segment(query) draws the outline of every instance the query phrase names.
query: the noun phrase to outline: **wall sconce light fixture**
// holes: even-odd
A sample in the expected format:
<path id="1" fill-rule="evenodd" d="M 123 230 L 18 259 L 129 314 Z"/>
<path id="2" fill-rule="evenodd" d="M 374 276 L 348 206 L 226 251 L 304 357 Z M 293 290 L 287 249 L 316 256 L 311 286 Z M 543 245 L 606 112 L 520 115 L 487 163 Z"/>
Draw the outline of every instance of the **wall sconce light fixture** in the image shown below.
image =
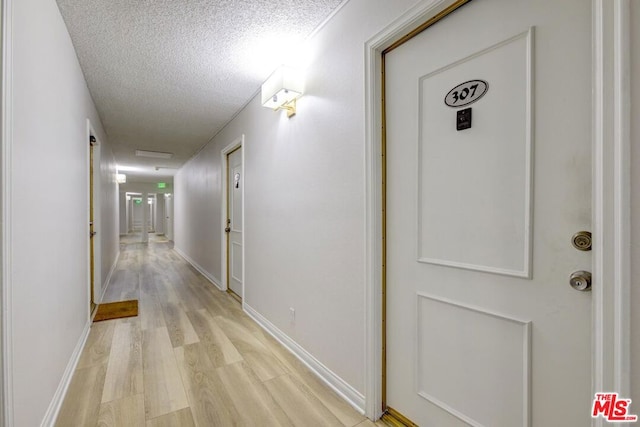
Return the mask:
<path id="1" fill-rule="evenodd" d="M 285 66 L 281 66 L 266 80 L 261 89 L 262 99 L 262 106 L 276 110 L 286 110 L 288 118 L 296 114 L 296 100 L 303 94 L 304 88 L 304 79 L 301 71 L 291 67 Z"/>
<path id="2" fill-rule="evenodd" d="M 116 173 L 116 180 L 118 184 L 122 184 L 126 183 L 126 176 L 127 175 L 118 173 L 117 175 Z"/>

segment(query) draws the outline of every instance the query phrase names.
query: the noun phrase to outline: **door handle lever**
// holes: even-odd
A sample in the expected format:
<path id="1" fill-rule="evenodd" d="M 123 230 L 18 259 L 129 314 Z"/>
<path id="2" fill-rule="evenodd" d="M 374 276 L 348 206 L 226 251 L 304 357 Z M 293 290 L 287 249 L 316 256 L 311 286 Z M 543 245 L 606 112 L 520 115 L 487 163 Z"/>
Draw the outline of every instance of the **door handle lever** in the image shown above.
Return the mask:
<path id="1" fill-rule="evenodd" d="M 224 229 L 225 233 L 229 233 L 231 230 L 231 228 L 229 227 L 227 227 Z"/>

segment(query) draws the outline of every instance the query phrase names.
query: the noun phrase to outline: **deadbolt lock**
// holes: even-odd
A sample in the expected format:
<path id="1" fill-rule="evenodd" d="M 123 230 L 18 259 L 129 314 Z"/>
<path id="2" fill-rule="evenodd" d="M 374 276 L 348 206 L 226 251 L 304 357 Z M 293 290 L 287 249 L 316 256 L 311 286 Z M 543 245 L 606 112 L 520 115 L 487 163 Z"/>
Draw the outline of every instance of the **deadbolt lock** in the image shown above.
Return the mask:
<path id="1" fill-rule="evenodd" d="M 577 271 L 570 275 L 570 286 L 576 290 L 583 291 L 587 291 L 591 290 L 591 280 L 592 276 L 590 272 L 584 271 Z"/>
<path id="2" fill-rule="evenodd" d="M 587 231 L 580 231 L 573 235 L 572 240 L 572 244 L 577 250 L 584 251 L 590 251 L 592 248 L 592 236 L 591 232 Z"/>

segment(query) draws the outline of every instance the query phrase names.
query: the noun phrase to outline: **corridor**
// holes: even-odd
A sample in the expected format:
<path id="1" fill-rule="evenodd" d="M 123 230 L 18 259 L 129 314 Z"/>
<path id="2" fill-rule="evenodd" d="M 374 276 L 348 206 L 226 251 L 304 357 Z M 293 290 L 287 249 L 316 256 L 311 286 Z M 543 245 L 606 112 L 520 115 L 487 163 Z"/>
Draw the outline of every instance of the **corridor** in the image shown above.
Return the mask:
<path id="1" fill-rule="evenodd" d="M 121 239 L 119 261 L 103 301 L 139 299 L 139 317 L 94 323 L 74 375 L 56 425 L 61 427 L 92 426 L 231 426 L 374 426 L 371 422 L 354 410 L 322 383 L 292 355 L 244 314 L 238 302 L 226 293 L 219 291 L 172 249 L 173 244 L 163 238 L 151 238 L 148 245 L 138 243 L 136 237 L 129 235 Z"/>
<path id="2" fill-rule="evenodd" d="M 222 1 L 0 0 L 2 91 L 0 151 L 0 427 L 195 426 L 369 426 L 381 416 L 424 426 L 579 427 L 591 425 L 595 396 L 613 392 L 634 402 L 629 414 L 640 415 L 640 0 L 524 0 L 404 0 Z M 92 323 L 91 304 L 138 299 L 138 317 Z M 154 231 L 144 245 L 134 231 Z M 221 289 L 241 290 L 242 304 Z"/>

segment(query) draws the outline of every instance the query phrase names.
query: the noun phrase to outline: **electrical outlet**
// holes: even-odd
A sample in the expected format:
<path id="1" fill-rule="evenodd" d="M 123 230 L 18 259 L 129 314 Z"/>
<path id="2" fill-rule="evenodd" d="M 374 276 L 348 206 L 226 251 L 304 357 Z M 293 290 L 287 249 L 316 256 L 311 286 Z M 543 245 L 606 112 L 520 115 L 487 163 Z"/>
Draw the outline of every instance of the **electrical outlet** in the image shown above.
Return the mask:
<path id="1" fill-rule="evenodd" d="M 295 309 L 292 307 L 289 308 L 290 314 L 290 322 L 294 322 L 295 320 Z"/>

